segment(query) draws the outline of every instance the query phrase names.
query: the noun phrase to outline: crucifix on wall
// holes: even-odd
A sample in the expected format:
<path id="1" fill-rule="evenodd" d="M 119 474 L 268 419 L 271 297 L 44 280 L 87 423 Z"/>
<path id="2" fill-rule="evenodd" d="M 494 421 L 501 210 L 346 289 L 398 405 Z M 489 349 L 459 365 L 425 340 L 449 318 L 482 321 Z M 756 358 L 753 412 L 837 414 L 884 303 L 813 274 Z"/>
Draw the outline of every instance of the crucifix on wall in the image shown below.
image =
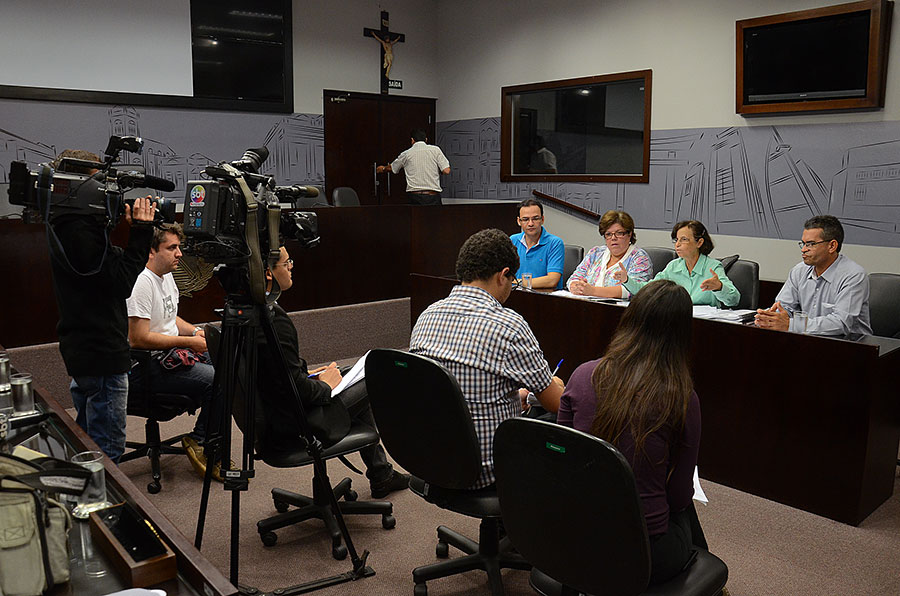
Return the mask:
<path id="1" fill-rule="evenodd" d="M 386 11 L 381 11 L 381 29 L 364 28 L 364 36 L 376 39 L 381 44 L 381 50 L 382 66 L 380 70 L 381 94 L 388 94 L 390 82 L 389 78 L 393 60 L 393 46 L 399 42 L 405 42 L 405 35 L 398 33 L 389 31 L 389 13 Z"/>

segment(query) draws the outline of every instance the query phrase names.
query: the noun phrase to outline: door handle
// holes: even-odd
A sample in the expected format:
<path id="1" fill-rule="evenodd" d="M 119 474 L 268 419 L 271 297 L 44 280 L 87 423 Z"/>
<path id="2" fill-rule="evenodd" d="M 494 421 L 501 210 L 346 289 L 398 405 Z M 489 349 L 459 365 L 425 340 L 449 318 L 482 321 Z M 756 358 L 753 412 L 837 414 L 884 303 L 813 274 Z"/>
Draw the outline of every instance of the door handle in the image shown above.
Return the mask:
<path id="1" fill-rule="evenodd" d="M 377 162 L 373 162 L 373 171 L 374 191 L 375 197 L 372 197 L 377 199 L 377 195 L 379 183 L 377 176 Z"/>

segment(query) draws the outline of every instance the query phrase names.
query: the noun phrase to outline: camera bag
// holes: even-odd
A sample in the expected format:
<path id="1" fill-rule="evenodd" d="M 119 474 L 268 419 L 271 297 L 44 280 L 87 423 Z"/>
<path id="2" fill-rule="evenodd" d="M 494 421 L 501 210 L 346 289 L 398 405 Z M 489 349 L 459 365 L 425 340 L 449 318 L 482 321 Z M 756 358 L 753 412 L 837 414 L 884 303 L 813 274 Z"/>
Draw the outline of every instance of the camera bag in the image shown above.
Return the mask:
<path id="1" fill-rule="evenodd" d="M 67 509 L 54 498 L 59 493 L 78 495 L 83 492 L 90 478 L 90 472 L 81 466 L 53 458 L 41 458 L 31 461 L 0 453 L 0 596 L 36 596 L 56 584 L 67 582 L 70 576 L 68 534 L 72 524 L 72 519 Z"/>

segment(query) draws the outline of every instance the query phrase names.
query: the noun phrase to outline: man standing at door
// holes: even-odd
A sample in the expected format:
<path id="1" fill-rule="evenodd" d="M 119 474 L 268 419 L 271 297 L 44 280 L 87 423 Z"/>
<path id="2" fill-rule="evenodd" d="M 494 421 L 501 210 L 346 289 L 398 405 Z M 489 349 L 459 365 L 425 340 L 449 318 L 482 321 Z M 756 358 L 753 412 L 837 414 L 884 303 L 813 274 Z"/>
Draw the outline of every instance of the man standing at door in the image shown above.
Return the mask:
<path id="1" fill-rule="evenodd" d="M 403 152 L 390 164 L 383 166 L 377 166 L 376 172 L 381 173 L 385 171 L 396 173 L 403 169 L 407 183 L 407 197 L 411 205 L 442 205 L 441 196 L 440 174 L 450 174 L 450 163 L 439 147 L 427 144 L 427 138 L 425 130 L 418 128 L 411 131 L 411 147 Z"/>

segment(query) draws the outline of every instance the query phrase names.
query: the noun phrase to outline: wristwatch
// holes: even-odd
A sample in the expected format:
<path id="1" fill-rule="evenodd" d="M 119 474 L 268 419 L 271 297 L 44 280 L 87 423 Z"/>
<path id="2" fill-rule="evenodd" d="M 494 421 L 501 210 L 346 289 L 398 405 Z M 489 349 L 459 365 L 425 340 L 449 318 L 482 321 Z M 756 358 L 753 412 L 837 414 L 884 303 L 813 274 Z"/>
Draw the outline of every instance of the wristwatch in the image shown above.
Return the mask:
<path id="1" fill-rule="evenodd" d="M 195 326 L 192 333 L 192 336 L 196 336 L 197 334 L 201 329 L 201 327 L 197 326 Z"/>

